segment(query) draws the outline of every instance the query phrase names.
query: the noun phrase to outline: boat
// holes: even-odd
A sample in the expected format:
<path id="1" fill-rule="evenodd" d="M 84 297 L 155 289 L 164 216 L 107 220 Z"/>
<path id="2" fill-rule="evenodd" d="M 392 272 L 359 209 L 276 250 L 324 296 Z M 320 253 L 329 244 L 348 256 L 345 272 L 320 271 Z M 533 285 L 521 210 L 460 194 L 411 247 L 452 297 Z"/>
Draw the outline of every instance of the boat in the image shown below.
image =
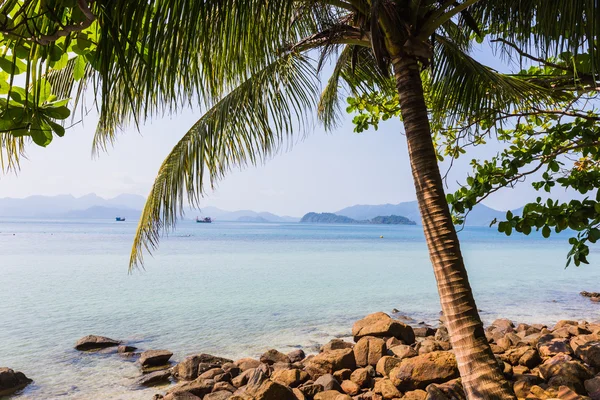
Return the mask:
<path id="1" fill-rule="evenodd" d="M 212 219 L 210 217 L 206 217 L 201 219 L 197 217 L 196 218 L 196 222 L 199 223 L 212 223 Z"/>
<path id="2" fill-rule="evenodd" d="M 116 217 L 116 221 L 118 222 L 122 222 L 126 220 L 126 218 L 122 217 Z"/>

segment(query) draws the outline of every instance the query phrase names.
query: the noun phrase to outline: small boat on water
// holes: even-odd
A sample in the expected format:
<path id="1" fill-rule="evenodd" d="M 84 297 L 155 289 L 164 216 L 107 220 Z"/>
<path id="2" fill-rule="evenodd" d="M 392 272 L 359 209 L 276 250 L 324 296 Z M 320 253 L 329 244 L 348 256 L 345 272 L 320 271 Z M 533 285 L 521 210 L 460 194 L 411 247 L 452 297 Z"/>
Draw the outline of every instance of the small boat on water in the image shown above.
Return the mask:
<path id="1" fill-rule="evenodd" d="M 201 219 L 197 217 L 196 218 L 196 222 L 199 223 L 212 223 L 212 219 L 210 217 L 206 217 Z"/>
<path id="2" fill-rule="evenodd" d="M 116 221 L 118 222 L 122 222 L 126 220 L 126 218 L 122 217 L 116 217 Z"/>

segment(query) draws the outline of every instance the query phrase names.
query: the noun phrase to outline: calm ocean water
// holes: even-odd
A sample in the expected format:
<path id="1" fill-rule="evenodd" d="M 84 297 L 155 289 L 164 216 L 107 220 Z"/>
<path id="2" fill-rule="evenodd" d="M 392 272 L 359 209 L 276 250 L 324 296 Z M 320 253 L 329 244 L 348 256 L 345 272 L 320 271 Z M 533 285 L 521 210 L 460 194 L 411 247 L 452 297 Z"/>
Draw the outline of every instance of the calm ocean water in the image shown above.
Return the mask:
<path id="1" fill-rule="evenodd" d="M 440 308 L 421 227 L 227 223 L 199 224 L 183 220 L 176 232 L 164 240 L 154 258 L 147 257 L 146 270 L 127 275 L 128 255 L 135 227 L 135 222 L 91 221 L 43 221 L 0 219 L 0 365 L 19 370 L 35 380 L 17 399 L 149 399 L 161 389 L 134 390 L 133 381 L 141 375 L 136 365 L 115 355 L 83 354 L 72 349 L 77 339 L 90 333 L 124 340 L 142 349 L 167 348 L 175 353 L 173 360 L 182 360 L 186 355 L 203 352 L 234 358 L 258 355 L 272 346 L 286 352 L 299 347 L 310 350 L 334 337 L 348 335 L 353 321 L 371 312 L 396 309 L 418 321 L 436 322 Z M 600 320 L 600 306 L 578 296 L 580 290 L 600 291 L 600 254 L 594 248 L 590 266 L 564 268 L 568 245 L 565 237 L 545 240 L 536 236 L 507 238 L 488 228 L 468 228 L 461 232 L 462 246 L 478 305 L 486 322 L 502 316 L 518 321 L 551 323 L 564 318 Z"/>

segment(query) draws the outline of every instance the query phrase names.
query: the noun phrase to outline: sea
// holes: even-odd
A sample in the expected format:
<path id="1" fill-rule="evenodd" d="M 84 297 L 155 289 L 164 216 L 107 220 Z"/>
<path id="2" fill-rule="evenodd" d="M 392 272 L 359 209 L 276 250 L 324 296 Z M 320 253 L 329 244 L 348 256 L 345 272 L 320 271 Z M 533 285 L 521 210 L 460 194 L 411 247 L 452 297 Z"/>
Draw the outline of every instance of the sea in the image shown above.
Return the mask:
<path id="1" fill-rule="evenodd" d="M 136 221 L 0 219 L 0 364 L 22 372 L 35 381 L 14 399 L 151 399 L 155 393 L 165 393 L 166 387 L 140 389 L 135 382 L 142 375 L 134 360 L 114 354 L 84 353 L 73 350 L 76 340 L 91 333 L 121 340 L 142 350 L 165 349 L 172 351 L 177 362 L 192 354 L 205 353 L 231 358 L 256 357 L 272 347 L 284 352 L 300 348 L 311 354 L 332 338 L 349 336 L 353 322 L 377 310 L 391 313 L 395 309 L 414 323 L 437 324 L 441 308 L 421 226 L 339 225 L 216 222 L 201 225 L 189 220 L 180 221 L 177 230 L 164 238 L 152 256 L 146 255 L 144 268 L 128 273 L 128 258 L 136 227 Z M 543 239 L 540 234 L 507 237 L 488 227 L 467 227 L 458 234 L 481 317 L 486 324 L 501 316 L 519 322 L 552 324 L 561 319 L 600 320 L 600 305 L 578 295 L 581 290 L 600 291 L 600 251 L 593 247 L 589 265 L 565 268 L 569 233 Z"/>

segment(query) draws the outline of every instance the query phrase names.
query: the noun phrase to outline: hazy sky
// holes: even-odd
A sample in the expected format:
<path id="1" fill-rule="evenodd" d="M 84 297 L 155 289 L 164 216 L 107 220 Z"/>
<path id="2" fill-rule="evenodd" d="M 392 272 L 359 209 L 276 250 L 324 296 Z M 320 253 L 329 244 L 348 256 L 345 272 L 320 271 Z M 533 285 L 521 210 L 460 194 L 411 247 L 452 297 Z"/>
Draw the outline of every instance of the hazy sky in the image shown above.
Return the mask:
<path id="1" fill-rule="evenodd" d="M 318 125 L 307 138 L 299 142 L 289 151 L 278 155 L 264 165 L 231 172 L 203 202 L 204 206 L 210 205 L 230 210 L 247 209 L 299 216 L 309 211 L 333 211 L 355 204 L 371 204 L 394 203 L 414 200 L 415 196 L 409 165 L 405 138 L 399 121 L 390 121 L 381 125 L 379 130 L 358 134 L 354 134 L 350 116 L 345 116 L 345 121 L 335 132 L 327 133 Z M 146 124 L 139 134 L 133 127 L 121 134 L 114 148 L 96 159 L 91 158 L 91 145 L 97 117 L 92 113 L 84 122 L 69 130 L 63 138 L 57 138 L 45 149 L 32 145 L 28 151 L 28 160 L 23 160 L 20 173 L 0 176 L 0 197 L 23 197 L 36 194 L 53 195 L 70 193 L 76 196 L 94 193 L 104 197 L 112 197 L 122 193 L 147 194 L 161 162 L 175 143 L 200 116 L 198 111 L 186 110 L 179 115 L 156 120 Z M 537 195 L 524 184 L 521 189 L 501 192 L 486 200 L 486 204 L 497 209 L 515 208 Z M 463 181 L 469 169 L 467 157 L 453 167 L 450 182 Z M 474 153 L 472 157 L 484 157 L 495 153 L 499 147 L 491 145 Z M 501 64 L 488 51 L 477 55 L 497 67 Z"/>

